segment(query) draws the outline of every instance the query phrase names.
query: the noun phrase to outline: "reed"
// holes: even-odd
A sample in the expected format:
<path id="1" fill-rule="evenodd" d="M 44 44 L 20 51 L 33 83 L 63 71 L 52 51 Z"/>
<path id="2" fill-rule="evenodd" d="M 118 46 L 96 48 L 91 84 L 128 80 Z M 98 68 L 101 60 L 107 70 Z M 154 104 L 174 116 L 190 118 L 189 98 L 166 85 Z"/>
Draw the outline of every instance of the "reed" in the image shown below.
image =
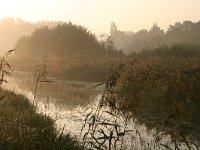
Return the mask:
<path id="1" fill-rule="evenodd" d="M 179 45 L 175 45 L 171 47 L 162 46 L 158 49 L 145 51 L 134 55 L 131 63 L 123 64 L 111 70 L 108 75 L 106 84 L 100 104 L 99 108 L 103 107 L 104 110 L 107 106 L 110 110 L 109 112 L 119 117 L 119 111 L 122 117 L 128 113 L 133 118 L 137 118 L 137 123 L 144 124 L 150 130 L 155 128 L 159 134 L 156 136 L 155 143 L 159 143 L 160 148 L 181 149 L 184 142 L 185 148 L 190 149 L 194 148 L 198 150 L 200 138 L 199 117 L 199 106 L 200 69 L 200 49 L 196 47 Z M 89 113 L 85 122 L 88 126 L 88 131 L 84 137 L 83 141 L 85 141 L 90 147 L 99 145 L 103 148 L 104 143 L 98 141 L 99 136 L 93 137 L 94 133 L 102 134 L 102 139 L 104 138 L 109 141 L 110 134 L 114 138 L 118 137 L 113 135 L 115 131 L 108 131 L 108 135 L 105 134 L 105 130 L 111 126 L 116 126 L 113 122 L 108 122 L 104 121 L 102 122 L 108 126 L 100 126 L 101 129 L 96 129 L 102 121 L 102 113 Z M 163 137 L 169 135 L 172 141 L 169 143 L 162 143 Z"/>

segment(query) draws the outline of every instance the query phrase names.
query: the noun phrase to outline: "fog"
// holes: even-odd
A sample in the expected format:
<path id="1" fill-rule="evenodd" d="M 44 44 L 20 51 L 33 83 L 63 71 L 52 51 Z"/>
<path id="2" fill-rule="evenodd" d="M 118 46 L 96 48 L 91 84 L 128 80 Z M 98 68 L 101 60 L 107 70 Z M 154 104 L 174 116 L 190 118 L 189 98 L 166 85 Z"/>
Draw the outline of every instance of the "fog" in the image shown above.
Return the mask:
<path id="1" fill-rule="evenodd" d="M 14 49 L 17 41 L 20 37 L 25 36 L 27 36 L 31 34 L 37 28 L 47 25 L 50 27 L 54 26 L 59 23 L 57 22 L 50 22 L 46 21 L 33 23 L 25 21 L 26 20 L 19 19 L 9 18 L 5 18 L 0 20 L 0 54 L 2 55 L 6 51 L 12 49 Z"/>
<path id="2" fill-rule="evenodd" d="M 200 21 L 196 22 L 193 22 L 185 20 L 187 21 L 179 22 L 174 23 L 176 24 L 171 24 L 169 25 L 167 30 L 162 29 L 157 23 L 152 24 L 152 27 L 149 29 L 140 29 L 140 30 L 136 32 L 130 31 L 123 31 L 117 28 L 117 25 L 113 22 L 112 24 L 111 22 L 111 27 L 110 34 L 114 44 L 118 49 L 122 49 L 126 54 L 129 54 L 135 52 L 140 52 L 144 49 L 147 48 L 152 49 L 157 48 L 163 45 L 168 45 L 168 46 L 179 43 L 180 44 L 182 43 L 189 44 L 197 46 L 200 46 Z"/>

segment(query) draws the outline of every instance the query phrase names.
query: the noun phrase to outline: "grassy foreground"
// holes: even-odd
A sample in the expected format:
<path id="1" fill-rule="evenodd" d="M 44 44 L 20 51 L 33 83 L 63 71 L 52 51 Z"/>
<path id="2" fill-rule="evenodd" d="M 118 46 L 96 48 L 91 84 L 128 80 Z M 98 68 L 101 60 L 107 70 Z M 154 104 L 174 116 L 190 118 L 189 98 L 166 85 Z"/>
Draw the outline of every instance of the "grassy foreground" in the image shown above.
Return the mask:
<path id="1" fill-rule="evenodd" d="M 36 113 L 35 109 L 30 103 L 27 98 L 21 95 L 15 95 L 14 93 L 0 89 L 0 149 L 2 150 L 6 149 L 13 150 L 13 149 L 18 150 L 18 149 L 23 150 L 29 149 L 36 150 L 34 149 L 41 150 L 47 150 L 45 149 L 52 150 L 77 150 L 82 149 L 77 140 L 68 134 L 67 135 L 59 134 L 54 126 L 54 121 L 48 117 L 44 115 Z"/>

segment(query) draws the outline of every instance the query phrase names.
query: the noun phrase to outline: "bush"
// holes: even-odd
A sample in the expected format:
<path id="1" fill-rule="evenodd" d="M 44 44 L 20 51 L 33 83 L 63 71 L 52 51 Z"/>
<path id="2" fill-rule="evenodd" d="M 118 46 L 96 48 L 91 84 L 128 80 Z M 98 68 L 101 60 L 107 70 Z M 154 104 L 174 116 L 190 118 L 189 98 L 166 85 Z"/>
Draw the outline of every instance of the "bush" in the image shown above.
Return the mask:
<path id="1" fill-rule="evenodd" d="M 164 47 L 150 51 L 137 54 L 135 54 L 133 62 L 126 65 L 122 65 L 111 72 L 108 78 L 107 85 L 107 92 L 104 101 L 110 106 L 115 109 L 116 108 L 125 113 L 131 112 L 137 119 L 141 123 L 145 123 L 147 127 L 152 128 L 157 125 L 157 128 L 165 128 L 166 122 L 170 115 L 173 115 L 174 124 L 178 124 L 178 126 L 182 126 L 182 123 L 186 122 L 192 125 L 192 129 L 189 133 L 193 133 L 193 129 L 195 130 L 200 141 L 200 130 L 199 126 L 200 118 L 200 80 L 200 68 L 199 49 L 192 49 L 192 47 L 185 47 L 176 45 L 172 47 Z"/>

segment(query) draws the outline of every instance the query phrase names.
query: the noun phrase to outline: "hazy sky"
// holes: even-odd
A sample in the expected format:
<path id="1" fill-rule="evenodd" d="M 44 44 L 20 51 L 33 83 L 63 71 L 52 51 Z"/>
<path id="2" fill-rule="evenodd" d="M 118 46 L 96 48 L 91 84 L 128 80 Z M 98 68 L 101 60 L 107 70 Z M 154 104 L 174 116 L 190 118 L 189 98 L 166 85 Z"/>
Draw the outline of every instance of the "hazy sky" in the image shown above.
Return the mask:
<path id="1" fill-rule="evenodd" d="M 93 32 L 108 32 L 110 29 L 110 25 L 112 21 L 115 22 L 120 30 L 129 30 L 136 31 L 139 29 L 144 28 L 148 29 L 152 26 L 155 21 L 160 26 L 165 29 L 167 28 L 169 24 L 173 24 L 178 21 L 181 22 L 185 20 L 198 21 L 200 20 L 200 0 L 0 0 L 0 19 L 7 17 L 21 18 L 28 21 L 54 20 L 59 21 L 57 20 L 69 21 L 85 26 Z"/>

